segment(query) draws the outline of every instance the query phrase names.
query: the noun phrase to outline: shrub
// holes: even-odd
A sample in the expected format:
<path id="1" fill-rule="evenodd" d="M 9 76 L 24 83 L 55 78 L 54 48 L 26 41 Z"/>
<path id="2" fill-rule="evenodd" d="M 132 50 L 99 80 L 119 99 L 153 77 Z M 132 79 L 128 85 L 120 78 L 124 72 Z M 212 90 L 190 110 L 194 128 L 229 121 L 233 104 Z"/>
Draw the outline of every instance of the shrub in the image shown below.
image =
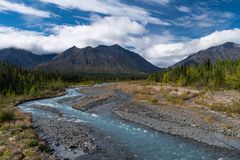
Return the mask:
<path id="1" fill-rule="evenodd" d="M 49 84 L 48 83 L 48 88 L 54 91 L 63 90 L 65 87 L 64 81 L 63 83 L 61 80 L 57 80 L 59 81 L 54 81 Z"/>
<path id="2" fill-rule="evenodd" d="M 30 148 L 38 146 L 38 141 L 35 139 L 30 139 L 32 140 L 27 140 L 26 145 L 27 148 Z"/>
<path id="3" fill-rule="evenodd" d="M 39 144 L 39 148 L 41 152 L 44 152 L 49 153 L 51 151 L 49 147 L 50 146 L 48 146 L 45 144 Z"/>
<path id="4" fill-rule="evenodd" d="M 35 96 L 36 94 L 36 90 L 34 86 L 32 86 L 29 92 L 29 93 L 31 96 Z"/>
<path id="5" fill-rule="evenodd" d="M 157 105 L 158 103 L 158 99 L 154 98 L 155 99 L 151 99 L 153 100 L 151 101 L 153 105 Z"/>
<path id="6" fill-rule="evenodd" d="M 1 123 L 4 122 L 10 121 L 14 119 L 15 116 L 13 115 L 15 114 L 9 111 L 0 111 L 0 121 Z"/>

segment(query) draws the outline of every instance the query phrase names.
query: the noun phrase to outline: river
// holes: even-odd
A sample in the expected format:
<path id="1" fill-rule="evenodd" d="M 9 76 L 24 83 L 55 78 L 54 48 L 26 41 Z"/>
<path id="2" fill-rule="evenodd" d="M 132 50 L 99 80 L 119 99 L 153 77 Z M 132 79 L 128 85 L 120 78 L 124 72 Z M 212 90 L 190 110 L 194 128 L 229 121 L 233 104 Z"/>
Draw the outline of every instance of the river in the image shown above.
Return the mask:
<path id="1" fill-rule="evenodd" d="M 69 99 L 73 100 L 75 96 L 76 97 L 82 97 L 86 95 L 78 92 L 79 88 L 69 88 L 66 95 L 58 97 L 39 100 L 35 100 L 21 104 L 18 106 L 22 111 L 26 112 L 31 113 L 33 117 L 42 117 L 52 119 L 58 119 L 64 117 L 68 121 L 75 123 L 80 123 L 90 127 L 97 131 L 101 132 L 106 137 L 110 138 L 115 144 L 114 146 L 118 146 L 122 148 L 125 148 L 127 152 L 131 154 L 134 159 L 147 160 L 172 160 L 176 159 L 187 160 L 200 160 L 198 159 L 211 160 L 237 159 L 240 157 L 236 153 L 230 154 L 223 152 L 224 149 L 222 149 L 197 142 L 189 139 L 158 132 L 143 126 L 136 124 L 123 120 L 112 114 L 111 110 L 104 110 L 104 106 L 101 110 L 97 110 L 94 112 L 84 112 L 72 108 L 70 102 L 60 103 L 59 100 L 65 99 Z M 45 107 L 40 106 L 46 106 L 50 108 L 53 108 L 62 114 L 61 117 L 50 110 L 46 110 Z M 32 107 L 37 105 L 41 107 Z M 73 159 L 77 157 L 69 157 Z M 82 155 L 77 155 L 80 157 Z"/>

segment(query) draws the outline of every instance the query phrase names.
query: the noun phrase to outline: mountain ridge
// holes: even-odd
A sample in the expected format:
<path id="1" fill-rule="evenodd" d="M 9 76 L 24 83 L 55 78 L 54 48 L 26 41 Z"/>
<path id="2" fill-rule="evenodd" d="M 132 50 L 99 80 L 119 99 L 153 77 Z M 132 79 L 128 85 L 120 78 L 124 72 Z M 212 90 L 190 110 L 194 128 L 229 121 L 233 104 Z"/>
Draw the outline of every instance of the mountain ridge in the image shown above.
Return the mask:
<path id="1" fill-rule="evenodd" d="M 233 61 L 240 59 L 240 44 L 232 42 L 227 42 L 221 45 L 215 46 L 214 46 L 204 50 L 199 51 L 196 53 L 192 54 L 186 58 L 182 60 L 171 66 L 172 67 L 178 67 L 184 65 L 188 66 L 191 65 L 198 65 L 203 63 L 206 61 L 210 60 L 211 63 L 215 63 L 218 61 L 232 60 Z"/>
<path id="2" fill-rule="evenodd" d="M 35 54 L 30 51 L 23 49 L 16 48 L 10 47 L 11 48 L 7 48 L 0 50 L 0 62 L 13 64 L 14 65 L 21 65 L 23 68 L 28 69 L 33 68 L 39 64 L 50 60 L 58 54 L 53 54 L 39 55 Z"/>
<path id="3" fill-rule="evenodd" d="M 161 70 L 149 62 L 142 57 L 138 54 L 123 48 L 115 43 L 114 45 L 108 46 L 104 45 L 100 45 L 94 48 L 89 46 L 82 48 L 78 48 L 74 46 L 66 50 L 57 56 L 47 63 L 41 64 L 37 67 L 40 69 L 48 68 L 50 72 L 51 71 L 58 71 L 82 73 L 150 73 L 155 72 Z"/>

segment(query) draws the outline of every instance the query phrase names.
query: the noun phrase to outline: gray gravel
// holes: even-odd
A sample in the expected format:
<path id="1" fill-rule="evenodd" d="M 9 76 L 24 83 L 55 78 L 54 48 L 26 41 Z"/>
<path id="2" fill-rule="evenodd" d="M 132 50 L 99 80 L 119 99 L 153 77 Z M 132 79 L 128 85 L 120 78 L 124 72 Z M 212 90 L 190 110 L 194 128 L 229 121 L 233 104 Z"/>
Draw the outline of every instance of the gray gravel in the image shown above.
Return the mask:
<path id="1" fill-rule="evenodd" d="M 101 153 L 101 151 L 99 147 L 94 143 L 95 139 L 92 133 L 95 132 L 89 128 L 88 128 L 81 123 L 77 123 L 70 121 L 66 121 L 68 120 L 63 117 L 56 118 L 48 118 L 34 117 L 33 120 L 33 124 L 38 133 L 40 137 L 47 141 L 50 144 L 51 148 L 55 150 L 55 154 L 61 158 L 59 159 L 62 159 L 70 157 L 74 159 L 78 158 L 86 153 L 91 154 Z"/>
<path id="2" fill-rule="evenodd" d="M 206 114 L 204 110 L 197 112 L 188 108 L 179 108 L 167 106 L 160 106 L 162 105 L 156 107 L 149 105 L 133 102 L 130 96 L 119 90 L 114 90 L 113 95 L 106 103 L 111 103 L 112 107 L 108 108 L 107 107 L 103 108 L 96 103 L 95 107 L 91 107 L 90 111 L 101 112 L 104 110 L 112 110 L 113 113 L 122 118 L 126 120 L 140 124 L 149 127 L 158 131 L 170 134 L 188 138 L 195 140 L 199 142 L 219 147 L 223 147 L 231 149 L 235 149 L 240 150 L 240 139 L 234 136 L 239 134 L 240 130 L 231 130 L 231 136 L 227 135 L 225 130 L 218 130 L 216 126 L 222 122 L 226 122 L 227 118 L 223 118 L 215 114 L 212 114 L 217 120 L 218 123 L 209 125 L 204 122 L 204 117 Z M 89 95 L 95 94 L 99 94 L 103 90 L 103 93 L 113 92 L 104 90 L 104 88 L 98 88 L 88 87 L 86 89 Z M 228 140 L 226 140 L 226 135 L 227 137 Z M 231 123 L 231 121 L 228 122 Z"/>
<path id="3" fill-rule="evenodd" d="M 41 138 L 47 141 L 55 154 L 61 159 L 91 160 L 119 160 L 136 159 L 128 152 L 126 148 L 122 148 L 116 145 L 113 139 L 107 137 L 98 130 L 90 127 L 81 122 L 69 121 L 69 118 L 65 117 L 57 110 L 41 106 L 35 106 L 35 108 L 40 108 L 52 113 L 56 114 L 56 117 L 49 118 L 49 117 L 44 118 L 42 117 L 33 116 L 33 124 Z M 216 146 L 229 148 L 229 144 L 225 142 L 223 143 L 218 133 L 210 129 L 206 126 L 200 124 L 200 123 L 189 111 L 173 111 L 165 110 L 157 111 L 146 105 L 142 105 L 132 102 L 130 96 L 118 90 L 110 91 L 109 92 L 105 90 L 102 93 L 101 89 L 90 87 L 88 89 L 88 95 L 105 93 L 113 93 L 113 96 L 109 99 L 101 103 L 102 105 L 92 103 L 92 107 L 88 112 L 100 113 L 106 111 L 111 111 L 120 117 L 129 121 L 144 125 L 159 131 L 193 139 L 197 141 Z M 64 99 L 59 103 L 73 103 L 82 98 L 83 97 L 75 97 L 78 99 Z M 184 117 L 190 117 L 190 120 Z"/>
<path id="4" fill-rule="evenodd" d="M 224 134 L 218 132 L 206 125 L 200 122 L 201 117 L 193 117 L 195 116 L 192 112 L 188 110 L 174 109 L 170 110 L 169 107 L 163 107 L 157 110 L 152 108 L 148 106 L 142 105 L 132 102 L 126 102 L 117 108 L 114 108 L 113 113 L 129 121 L 144 125 L 156 130 L 166 133 L 183 137 L 189 138 L 200 142 L 219 147 L 223 147 L 233 149 L 240 149 L 236 144 L 240 145 L 240 141 L 235 138 L 234 140 L 234 144 L 228 143 L 224 138 Z M 228 137 L 230 141 L 232 137 Z"/>

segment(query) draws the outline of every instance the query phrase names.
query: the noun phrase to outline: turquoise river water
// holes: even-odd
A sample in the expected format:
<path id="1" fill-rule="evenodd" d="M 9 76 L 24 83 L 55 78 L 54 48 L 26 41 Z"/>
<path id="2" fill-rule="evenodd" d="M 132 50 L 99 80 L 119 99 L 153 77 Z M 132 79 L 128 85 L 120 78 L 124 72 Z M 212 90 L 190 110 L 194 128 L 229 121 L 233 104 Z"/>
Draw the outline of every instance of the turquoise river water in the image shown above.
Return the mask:
<path id="1" fill-rule="evenodd" d="M 76 123 L 83 123 L 96 129 L 99 130 L 106 135 L 111 137 L 118 145 L 128 149 L 137 159 L 144 160 L 172 160 L 176 159 L 183 160 L 212 160 L 239 159 L 240 155 L 229 155 L 216 148 L 187 139 L 158 132 L 143 126 L 128 122 L 117 117 L 113 116 L 111 112 L 92 113 L 84 112 L 74 109 L 70 105 L 66 103 L 58 103 L 59 100 L 66 98 L 78 96 L 84 96 L 78 92 L 78 88 L 71 88 L 67 90 L 67 94 L 63 96 L 58 97 L 32 101 L 21 104 L 19 107 L 22 111 L 31 113 L 34 115 L 46 117 L 53 118 L 53 114 L 47 111 L 30 107 L 35 105 L 52 107 L 63 113 L 64 117 L 68 117 L 69 121 L 73 121 Z"/>

